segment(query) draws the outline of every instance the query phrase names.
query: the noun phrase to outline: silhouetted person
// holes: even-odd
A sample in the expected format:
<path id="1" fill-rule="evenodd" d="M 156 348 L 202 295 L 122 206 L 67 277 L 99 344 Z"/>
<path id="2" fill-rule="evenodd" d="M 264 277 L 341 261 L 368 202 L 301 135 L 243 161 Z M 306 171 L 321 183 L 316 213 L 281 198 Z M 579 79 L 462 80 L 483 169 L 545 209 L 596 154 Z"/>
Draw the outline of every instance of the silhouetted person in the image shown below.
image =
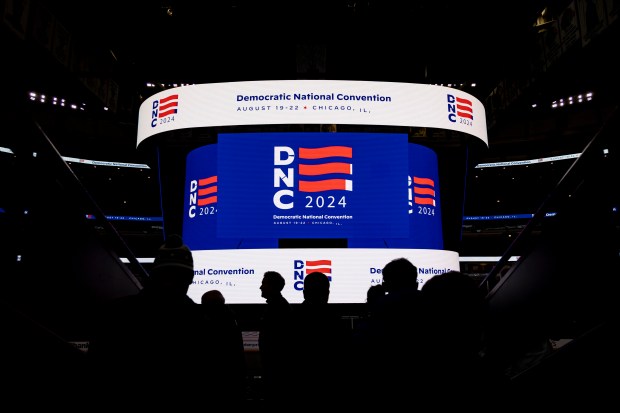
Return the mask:
<path id="1" fill-rule="evenodd" d="M 295 310 L 297 331 L 296 350 L 298 355 L 296 363 L 295 380 L 296 386 L 306 394 L 305 403 L 322 405 L 326 402 L 336 399 L 345 399 L 352 396 L 352 391 L 350 378 L 351 372 L 350 358 L 351 343 L 350 328 L 346 327 L 338 315 L 328 303 L 330 292 L 330 281 L 325 273 L 319 272 L 311 272 L 305 276 L 303 292 L 304 300 Z"/>
<path id="2" fill-rule="evenodd" d="M 156 405 L 162 401 L 173 401 L 178 404 L 191 399 L 193 390 L 205 390 L 212 382 L 212 377 L 203 374 L 209 367 L 209 359 L 216 356 L 211 353 L 203 313 L 199 305 L 187 296 L 187 290 L 193 279 L 194 273 L 192 252 L 178 235 L 170 235 L 158 250 L 149 277 L 143 289 L 137 294 L 120 298 L 107 303 L 102 309 L 90 341 L 88 355 L 92 362 L 95 391 L 102 403 L 113 403 L 120 400 L 129 403 L 133 401 Z"/>
<path id="3" fill-rule="evenodd" d="M 201 297 L 202 308 L 207 323 L 206 327 L 211 341 L 210 349 L 214 352 L 210 357 L 209 370 L 203 373 L 210 376 L 214 375 L 214 382 L 209 392 L 214 393 L 224 400 L 235 401 L 245 400 L 247 370 L 242 333 L 234 312 L 226 303 L 223 294 L 218 290 L 208 290 Z"/>
<path id="4" fill-rule="evenodd" d="M 368 317 L 372 317 L 378 311 L 380 306 L 386 295 L 386 291 L 383 284 L 374 284 L 369 287 L 367 291 L 366 298 L 366 312 Z"/>
<path id="5" fill-rule="evenodd" d="M 365 311 L 361 316 L 355 331 L 355 338 L 356 344 L 367 346 L 373 346 L 368 341 L 374 338 L 380 332 L 376 330 L 381 326 L 376 325 L 379 318 L 382 307 L 386 294 L 383 284 L 374 284 L 369 287 L 366 294 Z"/>
<path id="6" fill-rule="evenodd" d="M 372 391 L 376 380 L 380 372 L 378 367 L 383 365 L 382 356 L 375 353 L 382 343 L 383 338 L 381 330 L 382 326 L 380 322 L 382 301 L 385 299 L 386 294 L 383 284 L 374 284 L 368 288 L 366 296 L 365 311 L 361 316 L 353 332 L 353 356 L 357 361 L 352 366 L 355 371 L 353 379 L 357 381 L 357 392 Z"/>
<path id="7" fill-rule="evenodd" d="M 294 338 L 292 308 L 287 299 L 281 294 L 286 282 L 281 274 L 275 271 L 266 271 L 260 287 L 262 297 L 266 299 L 266 306 L 259 323 L 259 351 L 262 370 L 262 377 L 264 396 L 267 401 L 274 402 L 289 400 L 293 397 L 292 391 L 295 385 L 291 380 L 291 371 L 295 368 L 292 355 L 294 350 Z"/>
<path id="8" fill-rule="evenodd" d="M 418 367 L 421 355 L 419 351 L 421 337 L 418 331 L 421 317 L 420 308 L 420 300 L 417 280 L 418 272 L 417 267 L 406 258 L 396 258 L 385 265 L 382 270 L 383 283 L 386 293 L 377 309 L 377 320 L 380 337 L 377 341 L 377 347 L 369 356 L 379 356 L 381 362 L 373 373 L 377 375 L 377 392 L 387 399 L 395 402 L 410 399 L 412 388 L 417 388 L 421 379 Z"/>
<path id="9" fill-rule="evenodd" d="M 424 344 L 423 353 L 425 382 L 431 394 L 439 395 L 448 391 L 462 403 L 475 400 L 481 385 L 488 388 L 489 384 L 489 373 L 483 364 L 481 353 L 483 349 L 484 331 L 487 309 L 485 297 L 475 281 L 467 275 L 457 271 L 450 271 L 434 276 L 425 283 L 421 290 L 422 303 L 425 316 L 423 320 Z"/>

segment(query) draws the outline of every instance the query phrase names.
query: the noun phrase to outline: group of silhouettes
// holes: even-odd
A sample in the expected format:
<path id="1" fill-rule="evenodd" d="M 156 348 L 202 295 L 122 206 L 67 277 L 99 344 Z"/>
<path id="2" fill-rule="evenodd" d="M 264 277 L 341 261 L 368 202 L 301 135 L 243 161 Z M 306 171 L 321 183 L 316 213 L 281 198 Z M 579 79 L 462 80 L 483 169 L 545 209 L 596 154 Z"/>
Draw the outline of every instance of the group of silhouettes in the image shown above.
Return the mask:
<path id="1" fill-rule="evenodd" d="M 262 392 L 260 400 L 281 405 L 301 401 L 306 405 L 365 400 L 399 403 L 423 397 L 439 404 L 457 399 L 463 402 L 478 395 L 477 389 L 497 385 L 498 376 L 485 365 L 482 357 L 486 306 L 484 298 L 475 282 L 457 270 L 435 275 L 418 288 L 418 270 L 407 258 L 395 258 L 382 268 L 382 283 L 373 285 L 367 291 L 366 311 L 354 328 L 329 305 L 330 278 L 322 272 L 312 272 L 304 276 L 303 302 L 293 307 L 282 294 L 286 279 L 276 271 L 265 271 L 260 287 L 261 295 L 266 301 L 259 323 L 258 348 L 260 357 Z M 121 399 L 143 404 L 146 399 L 156 407 L 172 401 L 179 406 L 208 398 L 214 402 L 234 403 L 247 401 L 247 369 L 242 332 L 234 313 L 219 290 L 206 291 L 198 304 L 187 295 L 194 273 L 192 252 L 178 235 L 170 235 L 158 250 L 147 282 L 139 293 L 109 301 L 97 313 L 88 350 L 94 394 L 103 403 Z"/>

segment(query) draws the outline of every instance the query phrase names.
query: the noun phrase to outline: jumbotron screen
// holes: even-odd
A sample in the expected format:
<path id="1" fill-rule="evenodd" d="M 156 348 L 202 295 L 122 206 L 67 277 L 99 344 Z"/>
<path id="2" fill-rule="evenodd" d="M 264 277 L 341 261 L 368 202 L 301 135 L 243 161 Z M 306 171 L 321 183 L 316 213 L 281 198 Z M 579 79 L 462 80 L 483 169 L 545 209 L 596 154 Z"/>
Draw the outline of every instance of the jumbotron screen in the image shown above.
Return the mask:
<path id="1" fill-rule="evenodd" d="M 187 294 L 198 303 L 204 291 L 219 289 L 230 304 L 262 304 L 260 285 L 265 271 L 279 271 L 287 281 L 282 294 L 292 303 L 302 303 L 304 276 L 311 271 L 322 271 L 331 278 L 329 303 L 364 303 L 369 286 L 382 282 L 381 268 L 391 259 L 406 257 L 418 267 L 418 286 L 436 274 L 459 269 L 459 253 L 443 249 L 441 194 L 437 154 L 428 147 L 418 144 L 413 130 L 435 130 L 461 134 L 488 146 L 484 105 L 479 100 L 464 91 L 444 86 L 408 83 L 326 80 L 273 80 L 189 85 L 162 91 L 146 99 L 140 107 L 137 146 L 145 141 L 178 144 L 176 131 L 191 130 L 181 135 L 204 140 L 188 149 L 185 165 L 185 179 L 174 180 L 176 193 L 183 198 L 182 236 L 193 252 L 196 276 Z M 339 131 L 319 132 L 318 125 L 335 125 Z M 315 132 L 303 131 L 308 124 Z"/>
<path id="2" fill-rule="evenodd" d="M 216 288 L 222 291 L 230 303 L 262 303 L 259 287 L 265 270 L 277 270 L 287 279 L 284 294 L 292 303 L 302 302 L 303 278 L 306 273 L 317 270 L 327 273 L 331 280 L 330 303 L 362 303 L 369 285 L 381 282 L 380 270 L 389 260 L 403 256 L 410 258 L 421 270 L 420 285 L 428 275 L 444 271 L 439 179 L 436 154 L 426 147 L 408 142 L 408 135 L 380 133 L 263 132 L 259 133 L 221 133 L 216 142 L 190 151 L 186 161 L 185 202 L 183 237 L 196 258 L 196 275 L 188 295 L 198 302 L 205 291 Z M 287 240 L 296 240 L 296 248 L 286 248 Z M 321 241 L 326 242 L 326 248 L 321 248 Z"/>

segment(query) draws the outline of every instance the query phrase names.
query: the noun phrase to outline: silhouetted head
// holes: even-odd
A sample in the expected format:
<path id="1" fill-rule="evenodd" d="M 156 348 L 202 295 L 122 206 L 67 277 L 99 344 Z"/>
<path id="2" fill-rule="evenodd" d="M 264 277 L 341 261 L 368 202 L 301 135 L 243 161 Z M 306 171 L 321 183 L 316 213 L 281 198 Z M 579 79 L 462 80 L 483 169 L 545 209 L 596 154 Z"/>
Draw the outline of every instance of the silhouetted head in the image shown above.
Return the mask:
<path id="1" fill-rule="evenodd" d="M 444 312 L 455 318 L 464 315 L 464 312 L 471 312 L 478 314 L 484 309 L 486 302 L 483 292 L 478 288 L 478 284 L 469 276 L 458 271 L 450 271 L 436 275 L 426 281 L 421 290 L 428 306 L 432 308 L 433 312 Z"/>
<path id="2" fill-rule="evenodd" d="M 150 288 L 172 295 L 177 294 L 186 294 L 190 284 L 192 283 L 194 275 L 194 264 L 191 250 L 184 243 L 181 237 L 177 235 L 170 235 L 158 250 L 155 257 L 148 284 Z"/>
<path id="3" fill-rule="evenodd" d="M 387 263 L 382 270 L 383 283 L 385 290 L 387 293 L 409 289 L 417 289 L 418 285 L 417 281 L 418 271 L 417 267 L 406 258 L 397 258 Z"/>
<path id="4" fill-rule="evenodd" d="M 225 298 L 222 293 L 218 290 L 209 290 L 204 293 L 201 297 L 201 304 L 208 305 L 221 305 L 225 304 Z"/>
<path id="5" fill-rule="evenodd" d="M 368 288 L 366 296 L 366 300 L 367 304 L 372 305 L 376 303 L 382 299 L 385 295 L 385 289 L 383 284 L 374 284 Z"/>
<path id="6" fill-rule="evenodd" d="M 304 281 L 303 295 L 306 302 L 317 303 L 327 303 L 328 301 L 330 290 L 330 282 L 328 276 L 321 272 L 315 271 L 305 276 Z"/>
<path id="7" fill-rule="evenodd" d="M 285 280 L 281 274 L 275 271 L 268 271 L 264 273 L 262 282 L 260 288 L 261 292 L 261 296 L 266 299 L 276 296 L 280 295 L 285 285 Z"/>
<path id="8" fill-rule="evenodd" d="M 432 337 L 439 343 L 449 343 L 449 347 L 455 347 L 450 351 L 468 351 L 475 353 L 480 350 L 487 311 L 487 304 L 484 292 L 479 288 L 477 283 L 467 275 L 457 271 L 449 271 L 432 277 L 423 284 L 421 294 L 427 314 L 426 322 L 431 329 Z"/>

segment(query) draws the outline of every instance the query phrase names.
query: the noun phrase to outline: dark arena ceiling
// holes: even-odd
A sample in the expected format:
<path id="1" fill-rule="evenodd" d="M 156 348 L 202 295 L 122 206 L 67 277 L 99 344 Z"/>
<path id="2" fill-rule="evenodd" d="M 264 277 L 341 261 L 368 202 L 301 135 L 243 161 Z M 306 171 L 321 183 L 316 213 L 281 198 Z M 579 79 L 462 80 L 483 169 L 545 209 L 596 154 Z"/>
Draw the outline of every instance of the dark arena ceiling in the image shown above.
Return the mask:
<path id="1" fill-rule="evenodd" d="M 377 1 L 326 0 L 314 1 L 264 1 L 228 0 L 198 2 L 190 0 L 157 0 L 78 2 L 51 0 L 30 0 L 29 13 L 48 16 L 47 31 L 56 33 L 65 31 L 74 53 L 71 71 L 81 78 L 114 79 L 123 95 L 138 93 L 137 101 L 124 102 L 121 109 L 135 111 L 141 99 L 159 90 L 145 90 L 146 82 L 165 85 L 255 80 L 309 79 L 358 80 L 424 83 L 470 87 L 467 91 L 485 103 L 494 90 L 511 88 L 513 94 L 528 97 L 522 101 L 526 107 L 534 103 L 550 106 L 552 101 L 591 90 L 610 91 L 608 82 L 615 78 L 619 65 L 608 54 L 617 44 L 618 30 L 612 19 L 618 13 L 602 0 L 589 8 L 586 1 L 550 0 L 529 0 L 517 4 L 504 2 L 414 1 L 387 0 Z M 15 66 L 13 74 L 30 87 L 48 88 L 59 84 L 52 70 L 41 70 L 40 61 Z M 586 46 L 580 46 L 577 13 L 583 21 L 595 7 L 606 24 L 601 36 Z M 571 22 L 575 25 L 578 39 L 569 46 L 567 41 L 555 41 L 554 36 L 568 27 Z M 491 117 L 489 128 L 495 127 L 495 119 Z M 494 110 L 489 103 L 487 112 Z"/>
<path id="2" fill-rule="evenodd" d="M 111 53 L 127 75 L 139 80 L 200 83 L 226 81 L 307 78 L 417 82 L 452 82 L 484 79 L 492 83 L 517 68 L 525 46 L 536 32 L 533 28 L 536 16 L 546 5 L 539 0 L 522 2 L 518 5 L 501 2 L 415 1 L 386 0 L 378 1 L 262 1 L 228 0 L 198 2 L 190 0 L 67 2 L 44 0 L 45 4 L 71 32 L 82 33 L 80 40 L 90 39 L 91 48 L 100 47 Z"/>
<path id="3" fill-rule="evenodd" d="M 3 0 L 4 23 L 1 33 L 6 57 L 5 71 L 7 96 L 25 100 L 27 90 L 87 102 L 87 111 L 61 118 L 55 108 L 39 110 L 61 155 L 105 161 L 149 163 L 135 147 L 138 106 L 147 96 L 175 85 L 237 81 L 306 79 L 359 80 L 438 84 L 464 89 L 485 104 L 490 146 L 479 162 L 518 161 L 579 153 L 599 128 L 611 108 L 617 106 L 619 65 L 617 57 L 618 37 L 617 9 L 609 9 L 615 2 L 594 1 L 605 24 L 596 37 L 557 42 L 553 36 L 578 14 L 585 23 L 591 1 L 537 0 L 518 2 L 400 1 L 272 1 L 221 0 L 217 1 L 155 0 L 77 2 L 52 0 Z M 466 215 L 532 212 L 571 163 L 543 163 L 528 172 L 495 168 L 479 172 L 480 183 L 467 186 L 478 197 L 463 209 Z M 153 215 L 150 207 L 133 209 L 119 204 L 118 193 L 130 199 L 132 190 L 120 191 L 99 171 L 79 171 L 99 196 L 100 202 L 114 214 Z M 118 86 L 118 105 L 102 116 L 105 100 L 95 87 L 113 82 Z M 21 33 L 11 21 L 27 3 L 27 21 L 34 22 Z M 554 104 L 592 91 L 594 98 L 573 106 Z M 15 107 L 12 99 L 4 99 L 0 107 L 8 118 Z M 531 190 L 535 181 L 536 194 L 526 206 L 519 194 Z M 134 182 L 127 169 L 111 182 Z M 0 147 L 11 147 L 11 142 L 3 142 L 10 134 L 0 137 Z M 56 43 L 68 45 L 65 56 Z M 504 204 L 497 205 L 497 193 L 502 194 Z"/>

